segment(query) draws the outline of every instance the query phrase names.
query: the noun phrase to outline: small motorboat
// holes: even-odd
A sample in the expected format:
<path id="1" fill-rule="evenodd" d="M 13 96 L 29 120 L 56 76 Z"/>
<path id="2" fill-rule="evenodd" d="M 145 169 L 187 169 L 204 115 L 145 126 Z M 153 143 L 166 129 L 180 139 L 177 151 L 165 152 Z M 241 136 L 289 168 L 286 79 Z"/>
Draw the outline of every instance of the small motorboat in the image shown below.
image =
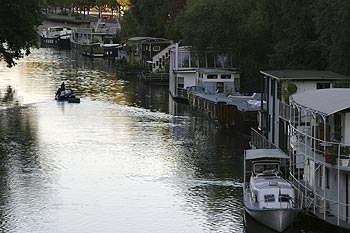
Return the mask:
<path id="1" fill-rule="evenodd" d="M 70 103 L 80 103 L 80 98 L 76 97 L 73 91 L 74 90 L 59 90 L 57 91 L 55 96 L 55 100 L 60 101 L 68 101 Z"/>
<path id="2" fill-rule="evenodd" d="M 276 149 L 253 149 L 245 151 L 244 170 L 244 186 L 243 190 L 244 198 L 244 207 L 247 213 L 257 221 L 266 226 L 278 232 L 282 232 L 288 228 L 294 220 L 296 216 L 301 210 L 295 204 L 295 192 L 291 184 L 287 180 L 283 178 L 280 168 L 283 159 L 289 159 L 288 156 Z"/>

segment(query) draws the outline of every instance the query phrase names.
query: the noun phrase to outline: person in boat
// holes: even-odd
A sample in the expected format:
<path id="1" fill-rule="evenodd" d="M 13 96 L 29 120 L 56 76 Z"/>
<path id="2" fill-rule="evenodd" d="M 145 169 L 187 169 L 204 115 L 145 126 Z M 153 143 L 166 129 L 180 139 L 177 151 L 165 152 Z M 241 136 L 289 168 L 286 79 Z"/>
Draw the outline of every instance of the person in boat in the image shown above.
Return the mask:
<path id="1" fill-rule="evenodd" d="M 59 87 L 56 93 L 56 97 L 59 97 L 61 93 L 61 88 Z"/>
<path id="2" fill-rule="evenodd" d="M 66 83 L 62 82 L 61 87 L 61 91 L 65 91 L 65 84 Z"/>

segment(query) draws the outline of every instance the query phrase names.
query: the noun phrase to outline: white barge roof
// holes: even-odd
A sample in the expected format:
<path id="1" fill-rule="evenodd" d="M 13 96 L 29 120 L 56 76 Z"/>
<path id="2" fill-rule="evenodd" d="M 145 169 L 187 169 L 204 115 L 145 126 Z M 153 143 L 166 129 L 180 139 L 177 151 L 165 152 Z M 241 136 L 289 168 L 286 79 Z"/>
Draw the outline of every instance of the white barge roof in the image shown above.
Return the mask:
<path id="1" fill-rule="evenodd" d="M 260 71 L 260 73 L 266 76 L 279 80 L 349 80 L 350 78 L 350 77 L 332 72 L 331 71 L 311 70 L 263 70 L 265 71 Z"/>
<path id="2" fill-rule="evenodd" d="M 297 94 L 291 95 L 291 103 L 300 107 L 314 111 L 326 116 L 328 116 L 340 111 L 350 108 L 350 88 L 330 88 L 328 89 L 324 89 L 308 91 Z"/>
<path id="3" fill-rule="evenodd" d="M 249 150 L 245 150 L 245 159 L 248 160 L 258 159 L 267 158 L 276 158 L 289 159 L 289 156 L 283 152 L 277 149 L 251 149 Z"/>

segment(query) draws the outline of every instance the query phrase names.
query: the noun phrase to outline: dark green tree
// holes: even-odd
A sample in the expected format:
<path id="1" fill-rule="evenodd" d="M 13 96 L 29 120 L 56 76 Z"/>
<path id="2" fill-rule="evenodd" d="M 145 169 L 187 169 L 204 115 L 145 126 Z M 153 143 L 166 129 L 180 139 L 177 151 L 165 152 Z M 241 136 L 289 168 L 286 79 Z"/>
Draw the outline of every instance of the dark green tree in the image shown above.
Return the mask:
<path id="1" fill-rule="evenodd" d="M 318 43 L 322 45 L 322 59 L 327 61 L 325 68 L 329 70 L 347 75 L 350 75 L 350 35 L 350 2 L 342 0 L 319 0 L 312 3 L 313 8 L 315 27 L 318 34 Z"/>
<path id="2" fill-rule="evenodd" d="M 37 26 L 41 24 L 41 9 L 39 0 L 1 0 L 0 5 L 0 58 L 6 61 L 9 67 L 16 65 L 15 60 L 24 56 L 30 54 L 30 48 L 37 45 L 38 35 L 36 30 Z"/>
<path id="3" fill-rule="evenodd" d="M 183 12 L 177 17 L 176 21 L 177 29 L 181 34 L 186 44 L 194 46 L 196 50 L 203 54 L 208 48 L 218 54 L 227 54 L 233 57 L 235 67 L 240 68 L 244 77 L 243 88 L 247 91 L 252 91 L 259 88 L 258 76 L 258 71 L 268 65 L 268 53 L 272 50 L 273 42 L 270 29 L 268 26 L 267 17 L 262 13 L 264 8 L 260 5 L 260 1 L 248 0 L 189 0 Z"/>
<path id="4" fill-rule="evenodd" d="M 322 51 L 324 46 L 318 39 L 318 34 L 315 29 L 314 16 L 314 2 L 312 1 L 297 0 L 293 1 L 286 0 L 282 0 L 274 3 L 275 7 L 274 9 L 278 14 L 273 24 L 274 28 L 273 32 L 276 40 L 273 53 L 271 55 L 270 64 L 275 69 L 321 69 L 325 68 L 327 62 L 322 56 Z"/>
<path id="5" fill-rule="evenodd" d="M 123 37 L 128 38 L 128 37 L 137 36 L 166 37 L 166 24 L 168 17 L 168 2 L 171 0 L 131 0 L 129 10 L 125 12 L 124 16 L 121 22 L 122 30 Z"/>

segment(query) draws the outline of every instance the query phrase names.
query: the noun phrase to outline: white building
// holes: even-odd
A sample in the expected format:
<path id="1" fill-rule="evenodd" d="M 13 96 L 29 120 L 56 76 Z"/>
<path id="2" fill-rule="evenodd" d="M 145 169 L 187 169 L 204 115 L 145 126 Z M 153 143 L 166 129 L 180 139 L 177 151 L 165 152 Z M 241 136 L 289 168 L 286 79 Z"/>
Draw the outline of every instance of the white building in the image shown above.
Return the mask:
<path id="1" fill-rule="evenodd" d="M 252 144 L 256 148 L 269 147 L 278 147 L 290 156 L 290 176 L 298 192 L 299 204 L 312 213 L 325 221 L 341 227 L 350 229 L 350 191 L 349 182 L 350 169 L 349 165 L 350 143 L 350 77 L 326 71 L 298 70 L 278 70 L 276 71 L 260 71 L 263 75 L 262 82 L 262 88 L 264 104 L 260 114 L 259 132 L 253 131 Z"/>
<path id="2" fill-rule="evenodd" d="M 187 100 L 187 88 L 191 87 L 196 85 L 196 73 L 197 69 L 202 68 L 218 69 L 222 69 L 226 70 L 233 69 L 232 59 L 227 56 L 223 55 L 214 55 L 209 52 L 201 58 L 190 46 L 180 46 L 177 43 L 174 48 L 171 49 L 170 54 L 169 81 L 169 89 L 171 96 L 175 99 L 180 99 Z"/>

